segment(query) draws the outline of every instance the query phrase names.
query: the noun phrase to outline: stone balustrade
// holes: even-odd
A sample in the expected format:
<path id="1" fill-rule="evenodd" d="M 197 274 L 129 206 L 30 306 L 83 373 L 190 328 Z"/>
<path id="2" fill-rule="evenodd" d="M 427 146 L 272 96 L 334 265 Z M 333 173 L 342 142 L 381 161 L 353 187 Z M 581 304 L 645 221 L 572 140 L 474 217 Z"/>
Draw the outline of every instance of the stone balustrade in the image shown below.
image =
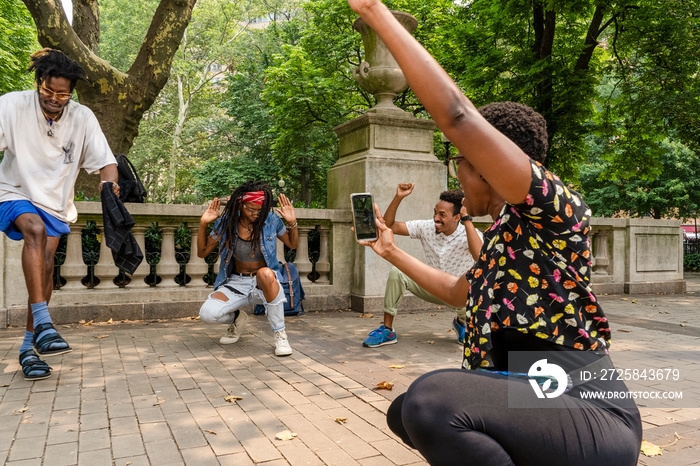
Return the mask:
<path id="1" fill-rule="evenodd" d="M 63 322 L 152 319 L 196 316 L 200 305 L 212 290 L 211 283 L 219 265 L 218 257 L 212 265 L 197 257 L 196 248 L 200 217 L 205 207 L 185 205 L 126 204 L 136 223 L 132 231 L 142 251 L 146 252 L 146 231 L 155 221 L 162 239 L 159 261 L 153 266 L 145 259 L 132 276 L 127 281 L 114 264 L 111 252 L 100 234 L 99 259 L 93 264 L 85 264 L 81 235 L 89 222 L 94 222 L 100 231 L 103 223 L 100 202 L 76 202 L 79 213 L 78 221 L 70 226 L 71 232 L 67 237 L 64 262 L 56 269 L 60 277 L 60 288 L 54 290 L 50 304 L 54 320 L 59 323 Z M 350 230 L 352 219 L 349 211 L 321 209 L 296 209 L 298 219 L 299 243 L 294 262 L 298 267 L 306 295 L 305 306 L 314 309 L 341 309 L 350 307 L 350 271 L 348 267 L 332 267 L 333 258 L 340 259 L 340 264 L 352 262 L 345 246 L 354 239 Z M 0 315 L 0 325 L 22 326 L 26 319 L 27 292 L 21 270 L 21 251 L 23 243 L 9 240 L 3 235 L 0 245 L 2 296 Z M 176 230 L 184 226 L 191 235 L 191 250 L 176 254 Z M 313 229 L 318 233 L 317 261 L 313 264 L 309 258 L 309 234 Z M 278 259 L 284 263 L 284 245 L 278 241 Z M 183 265 L 182 257 L 189 258 Z M 187 280 L 183 282 L 183 270 Z"/>
<path id="2" fill-rule="evenodd" d="M 159 262 L 151 266 L 145 259 L 129 280 L 125 280 L 114 264 L 111 252 L 100 237 L 99 259 L 92 265 L 85 264 L 81 236 L 88 222 L 95 222 L 99 230 L 102 225 L 101 205 L 94 202 L 77 202 L 79 217 L 67 238 L 64 261 L 58 268 L 61 286 L 53 292 L 51 303 L 52 315 L 57 324 L 82 321 L 141 320 L 196 316 L 200 305 L 213 289 L 206 278 L 218 270 L 218 261 L 210 264 L 196 256 L 196 245 L 202 206 L 183 205 L 127 204 L 136 222 L 132 230 L 142 250 L 146 252 L 146 231 L 155 221 L 160 231 L 162 242 Z M 592 286 L 596 293 L 647 293 L 662 292 L 677 293 L 685 291 L 683 276 L 683 241 L 679 221 L 671 220 L 593 218 L 592 223 Z M 305 307 L 309 310 L 349 309 L 356 292 L 352 284 L 366 250 L 356 244 L 351 229 L 351 213 L 346 210 L 320 209 L 297 209 L 299 244 L 294 262 L 298 267 L 306 295 Z M 0 281 L 2 296 L 0 303 L 0 325 L 23 326 L 25 321 L 27 294 L 21 267 L 22 242 L 10 241 L 3 234 L 0 240 Z M 176 231 L 184 226 L 191 234 L 191 250 L 176 254 Z M 414 297 L 406 297 L 400 306 L 421 309 L 430 305 Z M 382 296 L 364 296 L 363 301 L 371 303 L 364 310 L 381 309 Z M 309 235 L 313 230 L 318 242 L 314 242 L 313 256 L 318 258 L 314 263 L 309 259 Z M 480 217 L 474 221 L 482 230 L 490 225 L 490 217 Z M 279 242 L 278 259 L 284 261 L 283 244 Z"/>

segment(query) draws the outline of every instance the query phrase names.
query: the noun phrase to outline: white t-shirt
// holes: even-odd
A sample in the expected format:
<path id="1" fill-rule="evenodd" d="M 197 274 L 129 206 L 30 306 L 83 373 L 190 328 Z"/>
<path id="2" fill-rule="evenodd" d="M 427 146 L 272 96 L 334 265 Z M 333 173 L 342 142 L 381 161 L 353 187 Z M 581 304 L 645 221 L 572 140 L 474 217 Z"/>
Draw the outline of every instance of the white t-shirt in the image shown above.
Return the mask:
<path id="1" fill-rule="evenodd" d="M 15 200 L 28 200 L 37 207 L 65 222 L 74 222 L 77 218 L 77 211 L 74 204 L 74 187 L 80 168 L 92 173 L 116 161 L 96 118 L 90 109 L 73 101 L 67 104 L 59 121 L 50 126 L 41 111 L 37 91 L 10 92 L 0 97 L 0 151 L 4 151 L 4 157 L 0 166 L 0 202 Z M 47 135 L 51 128 L 53 136 Z"/>
<path id="2" fill-rule="evenodd" d="M 455 276 L 464 275 L 473 265 L 474 261 L 469 251 L 465 227 L 460 222 L 453 233 L 449 236 L 442 233 L 436 233 L 433 220 L 416 220 L 405 222 L 410 238 L 419 239 L 423 247 L 427 264 Z M 483 239 L 483 234 L 477 230 L 478 235 Z"/>

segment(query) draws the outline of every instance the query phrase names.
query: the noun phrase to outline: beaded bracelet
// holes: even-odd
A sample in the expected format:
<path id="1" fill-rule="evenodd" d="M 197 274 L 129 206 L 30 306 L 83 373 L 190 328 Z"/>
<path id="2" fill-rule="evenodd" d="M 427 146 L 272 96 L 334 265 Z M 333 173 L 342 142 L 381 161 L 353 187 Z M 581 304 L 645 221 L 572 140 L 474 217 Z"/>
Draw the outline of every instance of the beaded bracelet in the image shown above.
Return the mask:
<path id="1" fill-rule="evenodd" d="M 292 229 L 297 228 L 298 224 L 298 222 L 296 221 L 292 224 L 287 225 L 287 229 Z"/>

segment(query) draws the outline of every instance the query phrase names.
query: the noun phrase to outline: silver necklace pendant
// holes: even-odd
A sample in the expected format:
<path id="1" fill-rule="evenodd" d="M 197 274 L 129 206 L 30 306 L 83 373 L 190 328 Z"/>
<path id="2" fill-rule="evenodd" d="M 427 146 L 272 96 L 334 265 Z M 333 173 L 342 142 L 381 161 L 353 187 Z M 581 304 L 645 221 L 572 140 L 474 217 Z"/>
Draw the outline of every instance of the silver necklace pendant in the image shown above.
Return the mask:
<path id="1" fill-rule="evenodd" d="M 46 134 L 50 137 L 53 137 L 54 135 L 53 130 L 50 128 L 49 128 Z"/>

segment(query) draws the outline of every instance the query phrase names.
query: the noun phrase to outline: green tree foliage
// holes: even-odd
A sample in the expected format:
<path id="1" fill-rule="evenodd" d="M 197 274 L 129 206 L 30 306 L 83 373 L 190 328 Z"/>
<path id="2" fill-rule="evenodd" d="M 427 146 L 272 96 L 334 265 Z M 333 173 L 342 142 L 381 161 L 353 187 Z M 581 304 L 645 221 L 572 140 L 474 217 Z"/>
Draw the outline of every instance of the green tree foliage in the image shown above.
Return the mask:
<path id="1" fill-rule="evenodd" d="M 0 95 L 11 91 L 24 90 L 30 88 L 33 82 L 32 76 L 26 72 L 30 62 L 29 57 L 32 52 L 38 48 L 38 44 L 36 40 L 36 30 L 30 14 L 20 0 L 0 0 Z"/>
<path id="2" fill-rule="evenodd" d="M 652 179 L 646 179 L 635 174 L 629 177 L 612 179 L 608 176 L 612 162 L 603 158 L 581 166 L 581 190 L 593 212 L 597 216 L 629 215 L 634 217 L 651 216 L 658 219 L 665 217 L 685 218 L 694 217 L 700 208 L 700 158 L 683 144 L 660 141 L 658 154 L 660 166 L 659 174 Z M 604 145 L 599 144 L 597 149 L 601 151 Z"/>

